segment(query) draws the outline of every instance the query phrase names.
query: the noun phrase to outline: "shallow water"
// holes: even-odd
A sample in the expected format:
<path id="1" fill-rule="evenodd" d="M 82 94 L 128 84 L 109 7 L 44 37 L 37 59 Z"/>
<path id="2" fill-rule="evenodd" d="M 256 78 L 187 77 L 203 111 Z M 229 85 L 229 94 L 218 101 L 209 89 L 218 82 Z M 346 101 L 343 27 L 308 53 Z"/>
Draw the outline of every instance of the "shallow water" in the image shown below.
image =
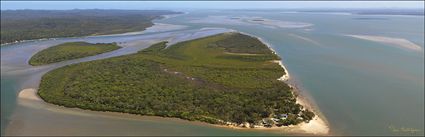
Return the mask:
<path id="1" fill-rule="evenodd" d="M 65 134 L 70 135 L 94 135 L 98 134 L 111 135 L 259 135 L 274 135 L 283 133 L 273 133 L 235 130 L 219 128 L 208 125 L 177 120 L 163 119 L 145 117 L 120 119 L 108 114 L 76 110 L 71 110 L 40 102 L 36 103 L 20 102 L 17 98 L 17 92 L 24 88 L 38 87 L 37 79 L 48 70 L 69 64 L 120 55 L 133 53 L 157 41 L 164 40 L 170 40 L 172 44 L 179 41 L 229 31 L 225 29 L 199 29 L 204 28 L 226 28 L 240 31 L 261 37 L 265 41 L 270 44 L 281 57 L 291 76 L 291 81 L 304 91 L 303 93 L 315 102 L 330 124 L 333 134 L 352 135 L 424 135 L 424 121 L 424 51 L 424 16 L 385 16 L 367 15 L 291 13 L 248 11 L 217 11 L 198 11 L 163 20 L 156 21 L 162 23 L 187 26 L 178 30 L 162 31 L 137 34 L 119 35 L 79 38 L 68 38 L 22 43 L 1 47 L 2 109 L 2 135 L 7 124 L 6 135 L 49 135 Z M 26 63 L 29 58 L 38 51 L 53 45 L 69 41 L 108 42 L 122 42 L 123 48 L 118 51 L 41 67 L 31 67 Z M 265 19 L 309 23 L 314 25 L 302 28 L 280 28 L 257 24 L 231 24 L 196 22 L 191 21 L 207 18 L 210 15 L 233 17 L 261 17 Z M 373 35 L 400 38 L 406 39 L 422 47 L 422 52 L 413 52 L 385 44 L 343 36 L 348 34 L 357 35 Z M 416 130 L 410 132 L 406 131 L 394 130 L 400 128 Z M 381 18 L 378 20 L 362 20 L 358 18 Z"/>
<path id="2" fill-rule="evenodd" d="M 16 91 L 17 89 L 15 85 L 16 81 L 12 77 L 4 76 L 2 74 L 1 81 L 1 105 L 1 132 L 2 136 L 4 134 L 4 130 L 7 125 L 7 124 L 10 120 L 9 118 L 14 110 L 16 106 L 16 104 L 10 102 L 16 102 L 16 97 L 15 92 L 10 92 L 12 91 Z"/>
<path id="3" fill-rule="evenodd" d="M 197 12 L 163 21 L 167 23 L 186 25 L 194 27 L 221 27 L 233 29 L 255 35 L 260 37 L 269 43 L 283 59 L 283 61 L 295 83 L 307 93 L 316 103 L 329 122 L 333 133 L 345 135 L 424 135 L 424 121 L 424 51 L 424 16 L 395 16 L 316 14 L 267 12 L 245 11 L 215 11 L 213 12 Z M 310 23 L 314 26 L 296 29 L 287 29 L 258 25 L 214 23 L 209 22 L 189 22 L 194 20 L 204 19 L 214 15 L 218 16 L 237 17 L 243 16 L 248 17 L 261 17 L 276 20 Z M 404 49 L 384 43 L 380 43 L 344 36 L 348 34 L 361 35 L 372 35 L 407 39 L 423 49 L 418 52 Z M 358 20 L 365 17 L 372 18 L 383 18 L 379 20 Z M 396 130 L 404 127 L 404 131 Z"/>

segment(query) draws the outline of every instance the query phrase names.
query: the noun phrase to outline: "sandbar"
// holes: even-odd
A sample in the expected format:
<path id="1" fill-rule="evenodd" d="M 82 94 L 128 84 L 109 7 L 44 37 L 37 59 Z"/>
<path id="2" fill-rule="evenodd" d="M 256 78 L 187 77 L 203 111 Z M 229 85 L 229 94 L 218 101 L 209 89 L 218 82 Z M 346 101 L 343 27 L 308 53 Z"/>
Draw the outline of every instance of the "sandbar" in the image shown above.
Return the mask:
<path id="1" fill-rule="evenodd" d="M 360 39 L 372 41 L 386 44 L 394 46 L 400 48 L 412 51 L 424 51 L 421 49 L 423 48 L 418 45 L 406 39 L 402 38 L 386 37 L 382 36 L 366 35 L 345 35 L 348 36 Z"/>
<path id="2" fill-rule="evenodd" d="M 37 92 L 37 90 L 32 88 L 26 88 L 28 89 L 24 89 L 19 92 L 18 97 L 19 99 L 28 100 L 38 101 L 42 101 L 40 97 L 38 96 L 36 92 Z"/>

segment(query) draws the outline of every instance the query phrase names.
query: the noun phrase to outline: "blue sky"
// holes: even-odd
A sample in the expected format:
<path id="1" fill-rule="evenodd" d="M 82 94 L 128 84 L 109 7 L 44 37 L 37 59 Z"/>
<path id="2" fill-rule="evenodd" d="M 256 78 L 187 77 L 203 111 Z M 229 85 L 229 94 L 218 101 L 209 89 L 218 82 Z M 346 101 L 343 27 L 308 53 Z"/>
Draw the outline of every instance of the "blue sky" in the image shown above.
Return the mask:
<path id="1" fill-rule="evenodd" d="M 49 1 L 40 2 L 34 1 L 1 1 L 1 10 L 14 9 L 76 9 L 74 8 L 83 9 L 95 9 L 93 8 L 102 9 L 217 9 L 221 8 L 228 9 L 236 9 L 259 8 L 284 8 L 288 9 L 297 8 L 419 8 L 423 9 L 425 5 L 423 1 L 370 1 L 333 1 L 329 2 L 323 1 L 267 1 L 269 2 L 261 1 L 252 1 L 248 2 L 238 1 L 230 1 L 226 2 L 222 1 L 176 1 L 172 2 L 162 1 L 130 1 L 126 2 L 106 1 L 78 1 L 74 2 L 70 1 L 55 1 L 57 2 Z"/>

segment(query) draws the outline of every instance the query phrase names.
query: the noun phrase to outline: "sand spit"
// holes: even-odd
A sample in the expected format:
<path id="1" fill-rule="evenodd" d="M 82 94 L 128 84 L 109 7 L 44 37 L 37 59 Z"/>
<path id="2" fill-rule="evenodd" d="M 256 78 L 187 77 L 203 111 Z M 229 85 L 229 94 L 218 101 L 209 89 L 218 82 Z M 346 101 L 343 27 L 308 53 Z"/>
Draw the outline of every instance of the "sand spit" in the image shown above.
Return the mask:
<path id="1" fill-rule="evenodd" d="M 40 97 L 38 96 L 36 92 L 37 92 L 37 90 L 32 88 L 26 88 L 28 89 L 24 89 L 19 92 L 18 97 L 20 99 L 27 100 L 38 101 L 42 101 Z"/>
<path id="2" fill-rule="evenodd" d="M 306 132 L 306 133 L 318 135 L 324 135 L 329 134 L 330 129 L 327 123 L 322 117 L 318 110 L 317 110 L 308 102 L 302 98 L 298 97 L 297 98 L 297 103 L 303 106 L 304 106 L 304 108 L 308 109 L 314 112 L 316 115 L 313 119 L 308 122 L 310 123 L 302 123 L 298 125 L 300 129 Z"/>
<path id="3" fill-rule="evenodd" d="M 382 36 L 364 35 L 346 35 L 344 36 L 348 36 L 360 39 L 372 41 L 382 43 L 387 44 L 398 47 L 404 49 L 412 51 L 424 51 L 421 49 L 423 48 L 418 45 L 406 39 L 400 38 L 386 37 Z"/>
<path id="4" fill-rule="evenodd" d="M 311 120 L 310 119 L 309 123 L 302 123 L 294 126 L 294 125 L 278 127 L 269 127 L 271 128 L 266 127 L 262 127 L 248 128 L 230 125 L 216 125 L 214 126 L 225 128 L 230 128 L 240 130 L 252 130 L 276 132 L 286 134 L 295 134 L 306 135 L 304 134 L 313 135 L 329 135 L 329 128 L 324 120 L 317 116 L 316 116 Z"/>

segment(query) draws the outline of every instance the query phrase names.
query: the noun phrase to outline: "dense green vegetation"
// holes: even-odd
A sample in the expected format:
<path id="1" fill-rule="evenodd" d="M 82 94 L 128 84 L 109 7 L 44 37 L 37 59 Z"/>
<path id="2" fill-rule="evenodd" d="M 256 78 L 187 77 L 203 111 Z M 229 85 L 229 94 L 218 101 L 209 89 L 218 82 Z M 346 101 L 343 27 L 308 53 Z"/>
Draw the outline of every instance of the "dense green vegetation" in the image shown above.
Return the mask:
<path id="1" fill-rule="evenodd" d="M 121 48 L 115 44 L 117 43 L 98 43 L 94 44 L 83 42 L 68 42 L 45 49 L 37 53 L 29 59 L 29 64 L 34 66 L 48 64 L 63 61 L 95 55 L 115 50 Z"/>
<path id="2" fill-rule="evenodd" d="M 102 111 L 112 111 L 136 114 L 170 117 L 176 117 L 189 120 L 196 120 L 218 124 L 223 124 L 228 121 L 240 124 L 245 122 L 258 123 L 264 118 L 269 118 L 279 114 L 289 114 L 289 118 L 279 121 L 279 125 L 289 125 L 311 120 L 314 114 L 296 103 L 296 99 L 288 85 L 275 79 L 285 74 L 285 70 L 271 60 L 253 60 L 247 61 L 237 57 L 250 56 L 269 56 L 273 59 L 279 59 L 267 47 L 255 38 L 237 33 L 225 33 L 219 35 L 183 42 L 167 47 L 165 42 L 156 44 L 135 54 L 88 62 L 66 66 L 49 72 L 43 76 L 38 93 L 45 101 L 63 106 Z M 255 55 L 235 54 L 227 54 L 230 52 L 245 53 L 255 53 Z M 223 58 L 224 54 L 230 58 Z"/>
<path id="3" fill-rule="evenodd" d="M 176 14 L 177 12 L 154 10 L 1 10 L 1 44 L 24 40 L 28 40 L 46 38 L 63 37 L 86 36 L 91 35 L 112 34 L 136 31 L 141 31 L 153 25 L 152 20 L 158 18 L 162 15 L 171 14 Z"/>

